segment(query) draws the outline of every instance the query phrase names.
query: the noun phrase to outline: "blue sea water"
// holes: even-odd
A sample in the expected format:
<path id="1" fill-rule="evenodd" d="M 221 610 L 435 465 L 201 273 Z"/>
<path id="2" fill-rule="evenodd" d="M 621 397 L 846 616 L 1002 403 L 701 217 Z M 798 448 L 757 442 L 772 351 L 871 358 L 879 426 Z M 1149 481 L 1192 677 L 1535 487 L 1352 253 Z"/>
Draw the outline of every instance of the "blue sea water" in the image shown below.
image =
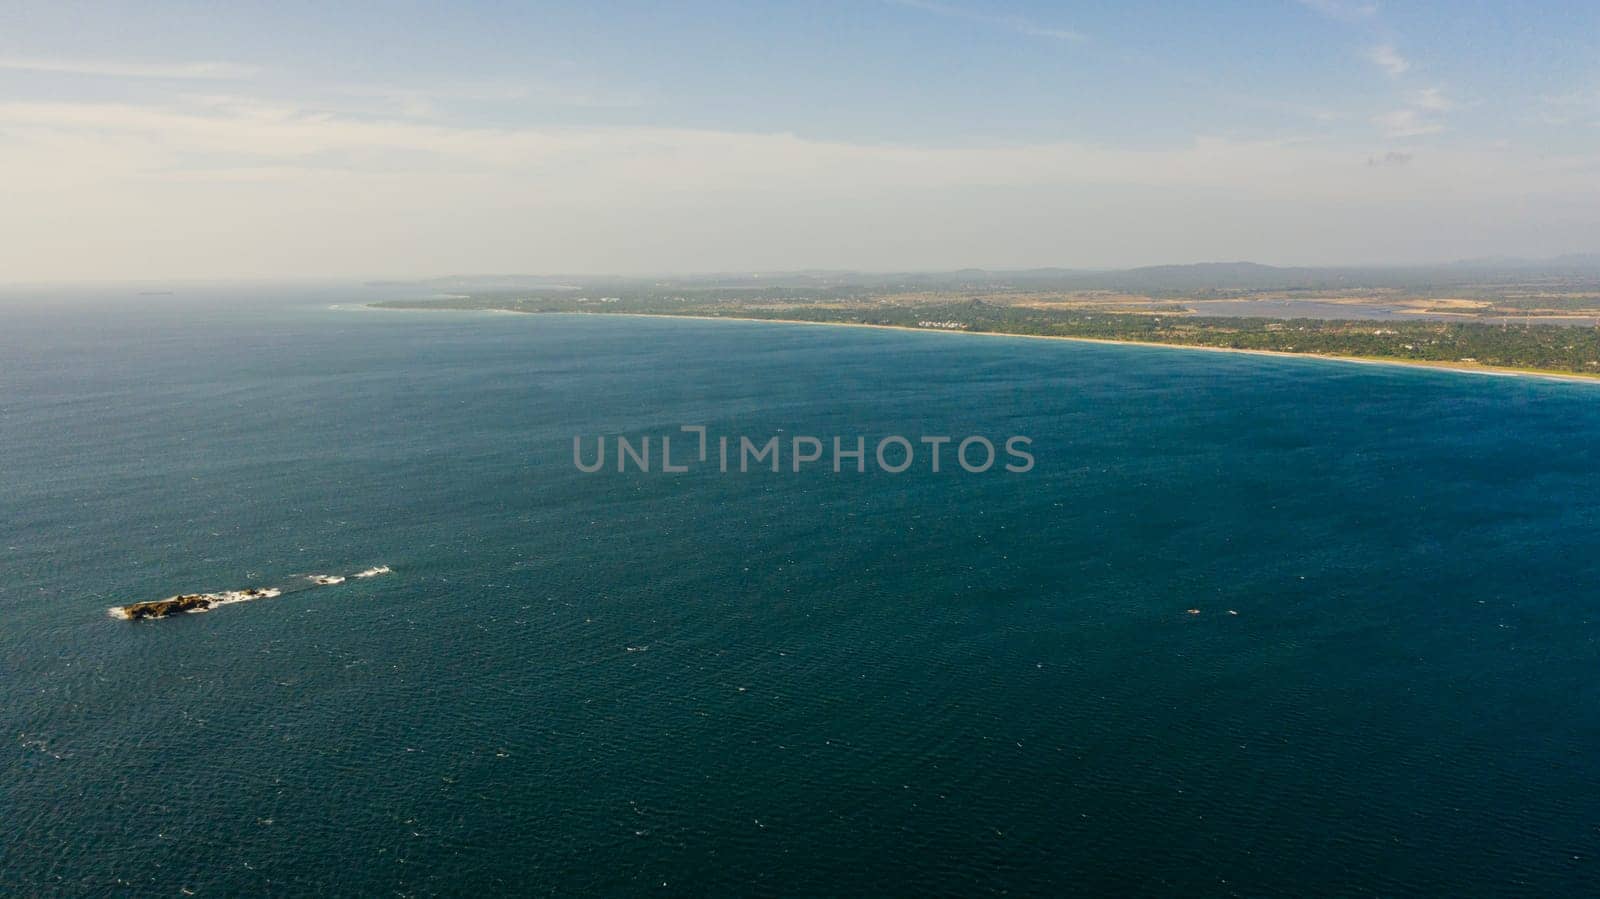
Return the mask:
<path id="1" fill-rule="evenodd" d="M 692 320 L 370 311 L 363 290 L 294 288 L 143 297 L 22 292 L 0 302 L 0 894 L 154 895 L 715 894 L 1595 895 L 1600 892 L 1600 386 L 1319 361 L 969 336 Z M 944 472 L 579 473 L 572 464 L 573 435 L 661 435 L 686 423 L 726 435 L 1030 435 L 1038 465 L 1027 474 Z M 386 563 L 394 573 L 150 623 L 112 620 L 108 606 L 185 592 L 283 583 Z"/>

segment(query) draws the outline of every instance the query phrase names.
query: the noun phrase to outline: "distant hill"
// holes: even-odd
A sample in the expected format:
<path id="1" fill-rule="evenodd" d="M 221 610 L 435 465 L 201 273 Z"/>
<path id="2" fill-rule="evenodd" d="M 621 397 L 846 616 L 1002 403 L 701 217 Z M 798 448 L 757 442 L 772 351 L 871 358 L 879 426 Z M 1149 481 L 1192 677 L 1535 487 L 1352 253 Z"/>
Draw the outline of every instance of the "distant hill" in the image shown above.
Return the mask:
<path id="1" fill-rule="evenodd" d="M 1120 288 L 1134 290 L 1275 289 L 1332 285 L 1346 280 L 1338 270 L 1283 268 L 1248 262 L 1221 262 L 1181 265 L 1163 265 L 1138 268 L 1092 276 L 1089 280 L 1100 280 Z"/>
<path id="2" fill-rule="evenodd" d="M 577 285 L 572 279 L 548 276 L 510 274 L 506 275 L 456 275 L 417 280 L 386 280 L 366 282 L 367 286 L 388 288 L 393 287 L 420 288 L 444 291 L 554 290 L 575 289 Z"/>

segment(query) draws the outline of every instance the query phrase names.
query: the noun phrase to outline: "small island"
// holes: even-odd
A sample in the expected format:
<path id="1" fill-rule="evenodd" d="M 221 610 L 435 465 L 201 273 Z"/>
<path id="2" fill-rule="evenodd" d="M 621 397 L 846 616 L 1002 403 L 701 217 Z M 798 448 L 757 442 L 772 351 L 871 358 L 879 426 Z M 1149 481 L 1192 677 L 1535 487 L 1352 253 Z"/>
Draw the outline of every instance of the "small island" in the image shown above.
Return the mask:
<path id="1" fill-rule="evenodd" d="M 273 588 L 247 588 L 242 590 L 212 593 L 182 594 L 160 600 L 134 603 L 110 609 L 113 616 L 127 620 L 158 619 L 181 613 L 196 613 L 209 611 L 218 605 L 278 596 L 283 591 Z"/>
<path id="2" fill-rule="evenodd" d="M 184 613 L 191 614 L 208 612 L 220 606 L 278 597 L 286 593 L 344 583 L 348 579 L 345 575 L 325 574 L 309 574 L 299 576 L 280 586 L 256 587 L 209 593 L 185 593 L 158 600 L 139 602 L 111 607 L 108 611 L 111 617 L 133 621 L 161 619 Z M 391 573 L 392 569 L 387 565 L 377 565 L 349 575 L 358 579 L 367 579 Z"/>

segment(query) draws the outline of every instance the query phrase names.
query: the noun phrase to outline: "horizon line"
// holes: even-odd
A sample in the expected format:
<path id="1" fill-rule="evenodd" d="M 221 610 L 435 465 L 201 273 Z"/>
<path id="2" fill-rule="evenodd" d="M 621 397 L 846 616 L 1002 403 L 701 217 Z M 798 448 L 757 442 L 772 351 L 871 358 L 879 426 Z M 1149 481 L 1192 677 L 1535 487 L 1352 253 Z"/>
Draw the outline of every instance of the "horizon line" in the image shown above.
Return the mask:
<path id="1" fill-rule="evenodd" d="M 76 286 L 202 284 L 248 284 L 309 283 L 370 286 L 401 285 L 448 279 L 503 278 L 582 279 L 611 278 L 629 279 L 731 277 L 771 277 L 813 274 L 886 276 L 899 275 L 951 275 L 969 271 L 1000 275 L 1053 271 L 1077 274 L 1116 274 L 1158 268 L 1192 268 L 1210 266 L 1249 266 L 1286 270 L 1400 270 L 1416 268 L 1510 265 L 1532 266 L 1558 264 L 1563 260 L 1586 261 L 1600 269 L 1600 251 L 1563 253 L 1550 256 L 1486 256 L 1407 262 L 1276 263 L 1239 259 L 1161 262 L 1122 266 L 1088 266 L 1053 264 L 1025 266 L 994 266 L 972 265 L 944 268 L 883 267 L 879 268 L 812 266 L 760 269 L 750 268 L 657 270 L 653 271 L 462 271 L 421 275 L 312 275 L 150 276 L 83 279 L 52 279 L 0 280 L 0 288 L 67 287 Z"/>

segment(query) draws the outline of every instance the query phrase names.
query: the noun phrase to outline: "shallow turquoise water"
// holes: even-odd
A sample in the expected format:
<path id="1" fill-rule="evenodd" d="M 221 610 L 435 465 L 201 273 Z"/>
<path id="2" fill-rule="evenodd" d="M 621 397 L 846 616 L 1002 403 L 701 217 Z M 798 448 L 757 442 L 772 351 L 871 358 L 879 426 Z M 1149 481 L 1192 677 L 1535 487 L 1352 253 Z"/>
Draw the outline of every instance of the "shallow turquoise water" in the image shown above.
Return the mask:
<path id="1" fill-rule="evenodd" d="M 1591 895 L 1600 892 L 1600 540 L 1600 387 L 1174 350 L 744 323 L 361 311 L 361 293 L 265 293 L 172 298 L 11 297 L 0 314 L 0 893 L 419 894 L 495 889 L 562 894 L 1018 893 Z M 573 434 L 661 434 L 686 423 L 728 434 L 1028 434 L 1039 464 L 1029 473 L 579 474 L 570 461 Z M 377 565 L 395 573 L 149 624 L 108 619 L 108 605 Z"/>

